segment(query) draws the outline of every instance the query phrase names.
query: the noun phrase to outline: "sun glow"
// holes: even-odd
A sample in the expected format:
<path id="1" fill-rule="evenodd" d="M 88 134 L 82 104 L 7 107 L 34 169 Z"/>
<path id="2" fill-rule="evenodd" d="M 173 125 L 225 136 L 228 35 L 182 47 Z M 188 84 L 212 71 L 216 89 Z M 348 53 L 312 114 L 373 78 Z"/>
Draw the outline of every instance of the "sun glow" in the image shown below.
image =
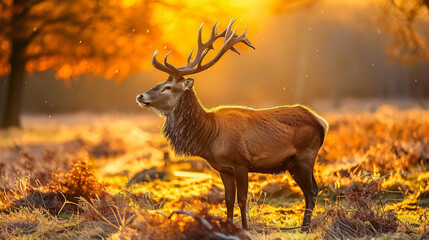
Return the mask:
<path id="1" fill-rule="evenodd" d="M 191 49 L 196 47 L 196 34 L 200 25 L 204 22 L 203 33 L 203 41 L 208 38 L 211 28 L 216 21 L 219 21 L 218 32 L 225 28 L 231 18 L 237 18 L 236 26 L 238 34 L 242 32 L 246 26 L 250 29 L 249 34 L 251 35 L 255 33 L 267 19 L 269 15 L 270 5 L 261 0 L 251 1 L 247 0 L 233 1 L 217 1 L 214 5 L 212 1 L 204 1 L 186 0 L 177 5 L 178 1 L 169 1 L 177 7 L 171 7 L 171 5 L 161 4 L 155 5 L 153 15 L 152 24 L 156 26 L 162 26 L 159 33 L 159 41 L 152 46 L 155 49 L 161 49 L 164 53 L 175 50 L 171 57 L 174 63 L 174 59 L 186 57 L 189 53 Z"/>

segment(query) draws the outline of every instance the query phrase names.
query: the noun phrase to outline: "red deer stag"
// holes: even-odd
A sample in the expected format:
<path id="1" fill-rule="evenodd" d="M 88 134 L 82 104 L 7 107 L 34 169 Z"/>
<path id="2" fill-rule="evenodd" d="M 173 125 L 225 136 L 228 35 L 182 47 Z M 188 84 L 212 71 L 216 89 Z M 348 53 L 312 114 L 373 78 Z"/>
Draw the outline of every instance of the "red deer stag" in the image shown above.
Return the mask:
<path id="1" fill-rule="evenodd" d="M 167 62 L 168 53 L 162 65 L 156 58 L 157 51 L 153 54 L 152 62 L 155 68 L 169 74 L 168 79 L 144 93 L 137 96 L 137 103 L 143 107 L 149 107 L 157 113 L 167 117 L 162 130 L 177 155 L 198 156 L 206 160 L 212 167 L 218 171 L 224 185 L 227 211 L 227 218 L 232 221 L 234 204 L 237 192 L 238 204 L 240 208 L 243 228 L 247 229 L 246 206 L 248 190 L 248 172 L 279 174 L 288 171 L 304 193 L 306 206 L 302 227 L 302 231 L 308 231 L 313 209 L 319 189 L 314 177 L 313 172 L 316 156 L 323 142 L 328 126 L 325 120 L 306 107 L 297 105 L 276 107 L 268 109 L 254 109 L 242 107 L 222 107 L 212 111 L 207 111 L 200 103 L 193 88 L 194 79 L 183 77 L 188 75 L 195 74 L 211 67 L 229 50 L 240 54 L 234 45 L 238 43 L 243 43 L 251 48 L 255 48 L 246 37 L 246 29 L 240 37 L 231 28 L 235 20 L 233 19 L 225 30 L 218 34 L 216 30 L 217 22 L 213 27 L 209 40 L 203 43 L 201 33 L 203 24 L 198 31 L 198 48 L 195 59 L 191 61 L 193 50 L 188 58 L 186 66 L 176 67 Z M 204 58 L 213 47 L 213 43 L 220 37 L 224 37 L 224 43 L 214 58 L 206 63 L 202 63 Z"/>

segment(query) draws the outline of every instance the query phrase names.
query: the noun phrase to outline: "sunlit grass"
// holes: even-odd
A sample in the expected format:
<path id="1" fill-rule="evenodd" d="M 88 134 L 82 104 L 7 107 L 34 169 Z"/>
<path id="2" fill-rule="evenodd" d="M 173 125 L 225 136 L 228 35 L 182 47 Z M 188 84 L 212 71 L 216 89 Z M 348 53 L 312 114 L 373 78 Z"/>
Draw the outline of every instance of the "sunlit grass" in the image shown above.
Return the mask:
<path id="1" fill-rule="evenodd" d="M 157 121 L 142 121 L 130 118 L 109 121 L 108 117 L 105 121 L 75 125 L 35 125 L 25 129 L 0 132 L 0 149 L 3 157 L 0 161 L 0 165 L 9 177 L 1 180 L 7 193 L 8 188 L 13 190 L 17 173 L 11 174 L 12 169 L 22 168 L 20 172 L 30 173 L 32 169 L 34 175 L 53 164 L 49 161 L 69 161 L 87 157 L 98 180 L 106 184 L 106 190 L 110 196 L 124 196 L 121 204 L 126 203 L 120 213 L 112 213 L 112 206 L 99 213 L 110 214 L 106 219 L 122 230 L 112 236 L 112 240 L 123 234 L 141 234 L 143 230 L 130 222 L 123 230 L 115 219 L 126 215 L 127 219 L 135 214 L 137 216 L 134 224 L 148 224 L 149 219 L 155 218 L 164 224 L 162 215 L 166 216 L 179 209 L 197 213 L 206 208 L 211 215 L 225 218 L 226 207 L 223 199 L 223 185 L 217 172 L 204 166 L 198 159 L 175 158 L 158 131 Z M 419 195 L 429 189 L 429 174 L 426 172 L 429 166 L 429 112 L 424 110 L 392 111 L 392 108 L 384 108 L 372 114 L 369 113 L 338 115 L 336 114 L 326 116 L 331 127 L 320 153 L 314 173 L 321 190 L 314 212 L 315 222 L 326 210 L 337 205 L 337 198 L 346 188 L 364 185 L 363 175 L 376 179 L 393 170 L 389 176 L 381 182 L 380 188 L 388 190 L 374 200 L 389 200 L 384 207 L 386 211 L 392 210 L 398 214 L 399 220 L 415 232 L 413 236 L 420 234 L 428 223 L 429 209 L 419 205 Z M 278 228 L 300 226 L 304 210 L 304 200 L 299 188 L 288 174 L 280 175 L 250 174 L 248 212 L 250 231 L 248 232 L 253 239 L 321 239 L 325 233 L 319 229 L 308 235 L 297 230 L 284 231 Z M 55 217 L 43 215 L 42 212 L 31 208 L 17 212 L 14 216 L 3 212 L 0 219 L 23 222 L 23 214 L 28 215 L 28 219 L 42 218 L 37 221 L 57 226 L 59 230 L 41 228 L 34 232 L 36 234 L 45 234 L 46 231 L 57 231 L 55 236 L 62 236 L 62 229 L 75 224 L 83 224 L 82 229 L 87 229 L 88 219 L 84 221 L 77 216 L 61 213 L 61 218 L 69 219 L 58 222 Z M 164 178 L 126 185 L 139 171 L 155 167 L 167 175 Z M 15 195 L 6 195 L 1 199 L 2 208 L 10 206 L 14 198 L 23 198 L 26 194 L 15 190 Z M 236 206 L 234 210 L 234 224 L 241 226 L 239 208 Z M 26 166 L 33 161 L 46 166 L 26 170 Z M 22 228 L 6 233 L 25 238 Z M 89 214 L 90 221 L 96 220 L 108 224 L 94 213 Z M 44 192 L 49 184 L 46 181 L 37 186 Z M 1 165 L 1 161 L 13 162 L 14 165 Z M 180 217 L 172 217 L 172 226 Z M 35 186 L 34 179 L 29 178 L 29 184 Z M 80 235 L 79 231 L 72 231 L 70 234 Z M 17 156 L 18 160 L 14 162 L 11 160 Z M 113 197 L 118 205 L 118 197 Z M 184 219 L 192 221 L 192 216 Z M 404 231 L 402 224 L 398 227 Z"/>

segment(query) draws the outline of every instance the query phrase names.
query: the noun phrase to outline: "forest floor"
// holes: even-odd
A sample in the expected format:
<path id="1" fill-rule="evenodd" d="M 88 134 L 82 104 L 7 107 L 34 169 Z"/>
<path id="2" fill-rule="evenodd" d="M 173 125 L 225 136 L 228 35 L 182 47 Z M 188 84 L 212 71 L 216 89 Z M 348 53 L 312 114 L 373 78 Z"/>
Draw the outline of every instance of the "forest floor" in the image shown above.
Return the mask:
<path id="1" fill-rule="evenodd" d="M 299 229 L 285 230 L 280 228 L 300 226 L 304 209 L 304 200 L 300 190 L 288 173 L 278 175 L 250 174 L 248 209 L 250 231 L 241 230 L 239 207 L 234 208 L 234 224 L 226 221 L 223 187 L 219 175 L 199 158 L 176 158 L 159 132 L 163 120 L 152 115 L 127 115 L 110 114 L 98 115 L 82 113 L 54 116 L 32 116 L 24 118 L 24 130 L 14 129 L 0 132 L 0 239 L 347 239 L 429 239 L 429 111 L 418 107 L 401 109 L 388 105 L 381 105 L 368 111 L 354 112 L 326 112 L 321 114 L 330 123 L 330 129 L 316 163 L 315 176 L 321 190 L 318 196 L 310 233 L 302 233 Z"/>

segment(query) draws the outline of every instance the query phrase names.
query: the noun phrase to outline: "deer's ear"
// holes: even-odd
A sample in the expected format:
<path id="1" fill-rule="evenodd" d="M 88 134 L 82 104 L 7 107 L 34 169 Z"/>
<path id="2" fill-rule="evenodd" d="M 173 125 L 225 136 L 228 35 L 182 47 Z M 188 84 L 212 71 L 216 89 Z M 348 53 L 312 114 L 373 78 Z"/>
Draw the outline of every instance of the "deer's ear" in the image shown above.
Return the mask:
<path id="1" fill-rule="evenodd" d="M 182 87 L 184 91 L 192 89 L 194 83 L 194 79 L 192 78 L 186 78 L 182 83 Z"/>

